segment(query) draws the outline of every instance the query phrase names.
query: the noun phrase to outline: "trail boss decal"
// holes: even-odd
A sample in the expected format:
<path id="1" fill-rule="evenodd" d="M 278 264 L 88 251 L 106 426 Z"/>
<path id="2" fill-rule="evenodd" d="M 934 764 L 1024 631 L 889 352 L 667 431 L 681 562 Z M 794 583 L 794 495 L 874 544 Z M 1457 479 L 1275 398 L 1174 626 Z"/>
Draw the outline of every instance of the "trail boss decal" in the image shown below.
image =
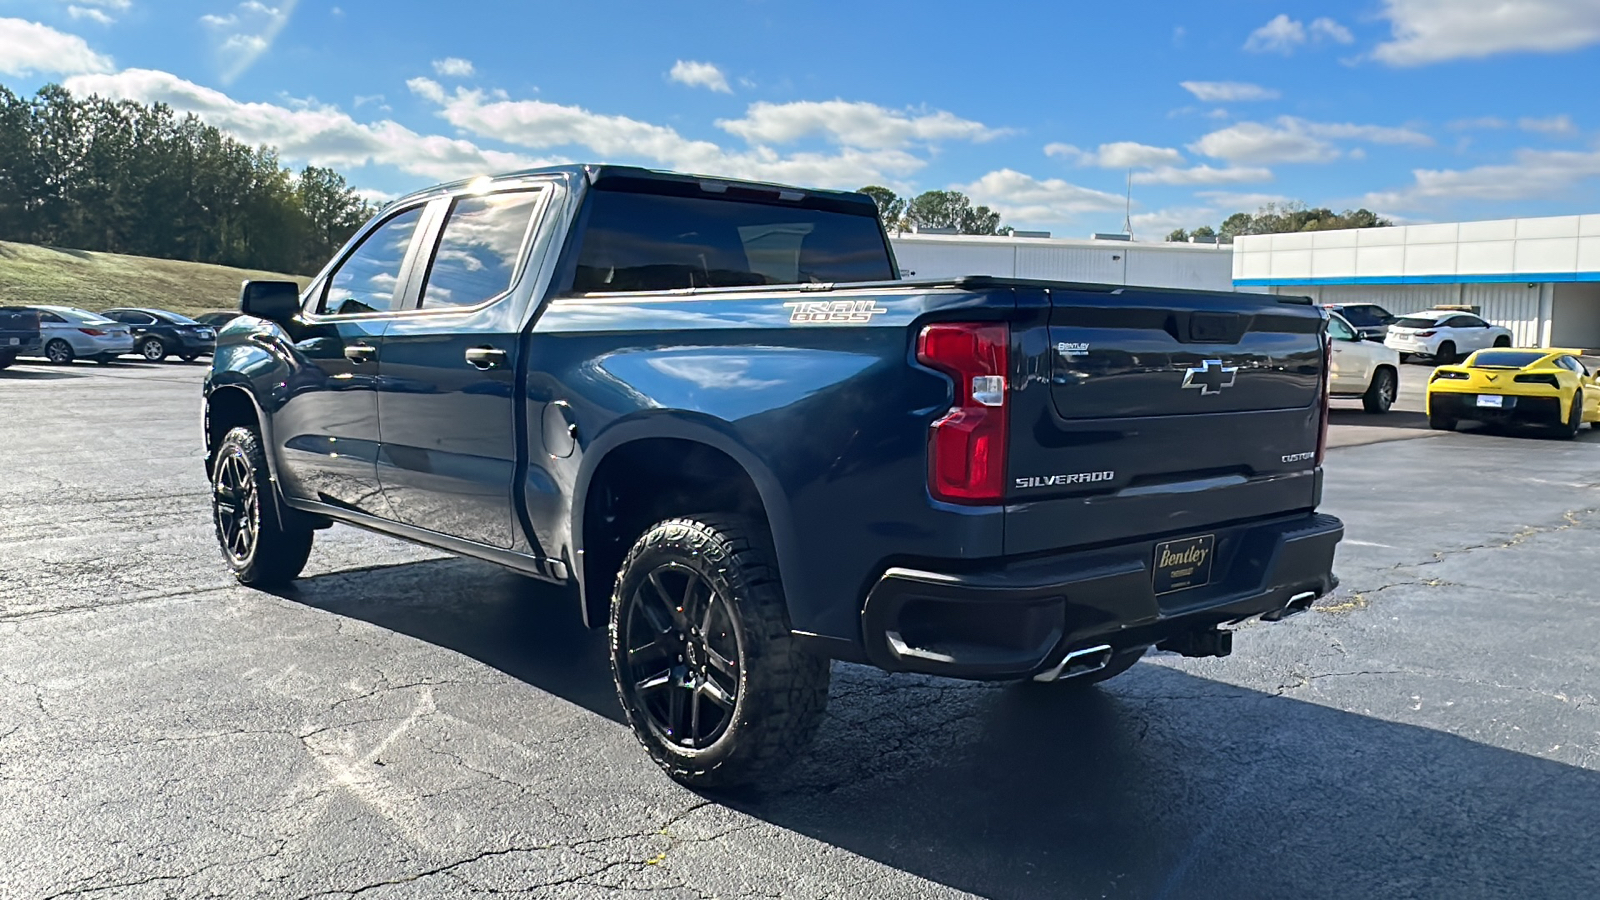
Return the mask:
<path id="1" fill-rule="evenodd" d="M 1115 478 L 1115 471 L 1063 474 L 1044 476 L 1021 477 L 1015 478 L 1015 488 L 1020 489 L 1055 487 L 1082 484 L 1088 484 L 1111 481 Z"/>
<path id="2" fill-rule="evenodd" d="M 1161 595 L 1206 585 L 1210 580 L 1215 539 L 1213 534 L 1157 544 L 1154 555 L 1153 582 L 1155 594 Z"/>
<path id="3" fill-rule="evenodd" d="M 841 300 L 837 301 L 803 301 L 784 303 L 784 307 L 792 309 L 790 324 L 868 324 L 875 315 L 887 313 L 888 309 L 876 305 L 876 300 L 862 300 L 856 301 Z"/>

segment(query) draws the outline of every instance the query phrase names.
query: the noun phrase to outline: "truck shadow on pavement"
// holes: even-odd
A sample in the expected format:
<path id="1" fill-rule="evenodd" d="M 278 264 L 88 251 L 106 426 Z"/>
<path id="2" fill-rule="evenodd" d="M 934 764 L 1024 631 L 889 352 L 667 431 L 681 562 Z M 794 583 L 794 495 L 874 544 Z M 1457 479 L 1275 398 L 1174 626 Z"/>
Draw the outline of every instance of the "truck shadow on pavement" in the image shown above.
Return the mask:
<path id="1" fill-rule="evenodd" d="M 1101 687 L 963 683 L 836 664 L 828 721 L 789 771 L 757 793 L 715 798 L 756 818 L 928 880 L 987 897 L 1589 897 L 1600 880 L 1600 773 L 1424 728 L 1343 711 L 1302 676 L 1270 693 L 1188 675 L 1160 657 Z M 285 596 L 299 603 L 366 621 L 459 652 L 620 724 L 601 633 L 582 628 L 569 595 L 477 563 L 447 559 L 309 579 Z M 1414 681 L 1385 678 L 1395 673 L 1349 672 L 1338 689 L 1395 716 Z M 1530 700 L 1496 714 L 1496 732 L 1513 742 L 1518 718 L 1583 715 Z"/>

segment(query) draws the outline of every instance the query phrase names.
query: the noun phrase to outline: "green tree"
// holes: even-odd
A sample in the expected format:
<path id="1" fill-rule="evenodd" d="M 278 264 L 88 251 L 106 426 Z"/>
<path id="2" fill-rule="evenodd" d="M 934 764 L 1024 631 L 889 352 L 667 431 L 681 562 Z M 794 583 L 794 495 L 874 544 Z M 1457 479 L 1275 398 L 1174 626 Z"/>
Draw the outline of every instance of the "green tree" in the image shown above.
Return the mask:
<path id="1" fill-rule="evenodd" d="M 1217 232 L 1208 225 L 1203 225 L 1198 227 L 1192 232 L 1191 236 L 1197 238 L 1213 238 L 1217 236 Z"/>
<path id="2" fill-rule="evenodd" d="M 959 234 L 994 235 L 1001 231 L 1001 215 L 985 206 L 973 206 L 969 198 L 959 191 L 945 190 L 926 191 L 912 199 L 906 207 L 906 218 L 912 224 L 919 227 L 954 228 Z"/>
<path id="3" fill-rule="evenodd" d="M 1174 230 L 1168 234 L 1165 240 L 1168 242 L 1187 242 L 1189 235 L 1187 231 L 1181 227 Z"/>
<path id="4" fill-rule="evenodd" d="M 880 218 L 886 227 L 890 229 L 898 229 L 901 225 L 906 206 L 906 201 L 898 196 L 895 192 L 888 188 L 876 185 L 869 185 L 859 189 L 859 192 L 870 196 L 877 203 Z"/>

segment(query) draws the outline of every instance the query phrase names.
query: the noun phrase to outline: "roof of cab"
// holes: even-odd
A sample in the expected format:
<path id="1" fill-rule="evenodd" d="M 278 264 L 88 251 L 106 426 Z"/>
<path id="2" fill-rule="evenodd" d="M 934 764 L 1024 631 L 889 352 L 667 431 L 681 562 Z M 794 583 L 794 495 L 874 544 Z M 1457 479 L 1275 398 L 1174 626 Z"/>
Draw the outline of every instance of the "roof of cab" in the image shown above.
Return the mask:
<path id="1" fill-rule="evenodd" d="M 695 183 L 742 188 L 759 191 L 797 192 L 805 196 L 825 197 L 833 201 L 869 205 L 876 209 L 873 199 L 857 192 L 817 189 L 776 183 L 683 173 L 639 167 L 602 164 L 568 164 L 533 168 L 492 175 L 483 175 L 440 184 L 398 198 L 395 203 L 423 197 L 456 193 L 486 182 L 490 185 L 532 177 L 556 175 L 585 178 L 593 185 L 610 178 L 685 183 Z"/>

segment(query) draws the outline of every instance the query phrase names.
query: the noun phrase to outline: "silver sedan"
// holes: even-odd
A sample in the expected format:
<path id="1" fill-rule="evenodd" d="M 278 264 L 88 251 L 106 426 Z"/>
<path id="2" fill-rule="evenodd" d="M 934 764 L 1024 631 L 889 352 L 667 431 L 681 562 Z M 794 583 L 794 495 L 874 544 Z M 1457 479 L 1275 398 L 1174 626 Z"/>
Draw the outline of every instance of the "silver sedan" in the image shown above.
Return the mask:
<path id="1" fill-rule="evenodd" d="M 131 353 L 134 347 L 134 340 L 129 326 L 82 309 L 63 306 L 34 306 L 39 315 L 44 358 L 55 364 L 67 364 L 78 358 L 93 358 L 104 364 L 110 362 L 118 356 Z"/>

